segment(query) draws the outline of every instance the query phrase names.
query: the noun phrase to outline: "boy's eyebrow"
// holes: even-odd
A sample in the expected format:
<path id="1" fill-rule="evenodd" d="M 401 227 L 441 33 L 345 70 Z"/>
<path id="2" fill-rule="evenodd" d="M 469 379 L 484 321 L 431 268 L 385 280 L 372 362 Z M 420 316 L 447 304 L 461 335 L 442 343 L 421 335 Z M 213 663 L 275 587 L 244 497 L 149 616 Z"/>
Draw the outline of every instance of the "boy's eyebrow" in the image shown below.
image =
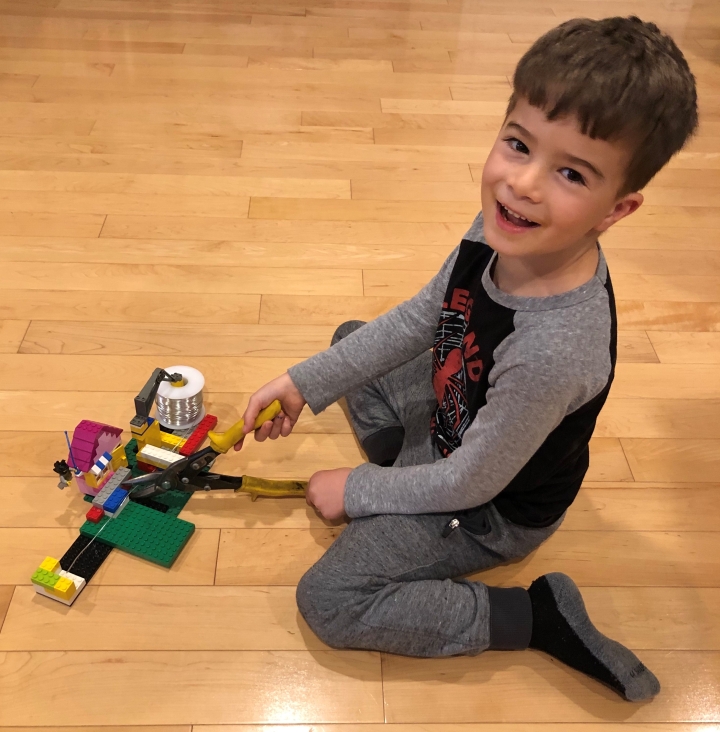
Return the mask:
<path id="1" fill-rule="evenodd" d="M 591 163 L 581 158 L 571 155 L 567 155 L 568 161 L 576 165 L 584 166 L 588 169 L 601 180 L 605 180 L 605 177 L 599 169 Z M 532 142 L 536 142 L 536 138 L 526 129 L 516 122 L 510 120 L 505 127 L 510 128 L 515 128 Z"/>

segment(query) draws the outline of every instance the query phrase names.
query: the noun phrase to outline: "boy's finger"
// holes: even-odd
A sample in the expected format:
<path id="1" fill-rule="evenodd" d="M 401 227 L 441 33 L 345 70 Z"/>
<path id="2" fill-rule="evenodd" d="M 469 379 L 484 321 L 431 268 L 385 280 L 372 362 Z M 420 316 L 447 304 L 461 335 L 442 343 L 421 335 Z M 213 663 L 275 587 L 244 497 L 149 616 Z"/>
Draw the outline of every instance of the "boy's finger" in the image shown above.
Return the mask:
<path id="1" fill-rule="evenodd" d="M 270 435 L 270 439 L 276 439 L 280 436 L 281 432 L 283 421 L 282 419 L 277 418 L 273 420 Z"/>
<path id="2" fill-rule="evenodd" d="M 255 437 L 256 441 L 261 442 L 265 441 L 270 435 L 270 431 L 272 427 L 272 422 L 267 420 L 260 428 L 255 431 Z"/>
<path id="3" fill-rule="evenodd" d="M 244 442 L 244 438 L 234 444 L 234 450 L 236 451 L 240 451 L 242 448 Z"/>
<path id="4" fill-rule="evenodd" d="M 294 424 L 290 417 L 285 416 L 282 423 L 281 434 L 283 437 L 287 437 L 291 432 L 293 428 Z"/>

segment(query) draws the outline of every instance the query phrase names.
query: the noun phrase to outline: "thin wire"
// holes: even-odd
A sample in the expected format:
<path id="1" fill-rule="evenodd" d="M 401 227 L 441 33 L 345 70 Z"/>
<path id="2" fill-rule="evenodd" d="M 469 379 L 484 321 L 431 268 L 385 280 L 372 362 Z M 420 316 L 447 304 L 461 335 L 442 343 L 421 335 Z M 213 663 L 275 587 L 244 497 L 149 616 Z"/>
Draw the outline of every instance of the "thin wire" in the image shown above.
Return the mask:
<path id="1" fill-rule="evenodd" d="M 91 539 L 91 540 L 78 554 L 70 565 L 67 570 L 63 571 L 69 572 L 77 561 L 83 554 L 95 541 L 98 537 L 110 523 L 112 521 L 116 518 L 118 514 L 108 517 L 108 519 L 98 531 Z M 131 488 L 128 492 L 128 498 L 140 485 Z"/>

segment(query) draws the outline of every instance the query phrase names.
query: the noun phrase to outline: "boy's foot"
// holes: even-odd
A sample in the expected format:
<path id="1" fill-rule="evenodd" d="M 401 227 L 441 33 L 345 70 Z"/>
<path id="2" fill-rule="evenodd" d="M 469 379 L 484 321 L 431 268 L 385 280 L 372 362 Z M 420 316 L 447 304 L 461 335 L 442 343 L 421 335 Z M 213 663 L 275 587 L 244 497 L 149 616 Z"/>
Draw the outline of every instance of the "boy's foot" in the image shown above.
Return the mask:
<path id="1" fill-rule="evenodd" d="M 543 651 L 566 664 L 602 682 L 630 701 L 639 701 L 653 698 L 661 689 L 657 679 L 631 651 L 619 643 L 606 637 L 595 628 L 588 615 L 580 592 L 572 579 L 561 573 L 551 573 L 535 579 L 528 591 L 532 605 L 533 626 L 530 647 Z"/>

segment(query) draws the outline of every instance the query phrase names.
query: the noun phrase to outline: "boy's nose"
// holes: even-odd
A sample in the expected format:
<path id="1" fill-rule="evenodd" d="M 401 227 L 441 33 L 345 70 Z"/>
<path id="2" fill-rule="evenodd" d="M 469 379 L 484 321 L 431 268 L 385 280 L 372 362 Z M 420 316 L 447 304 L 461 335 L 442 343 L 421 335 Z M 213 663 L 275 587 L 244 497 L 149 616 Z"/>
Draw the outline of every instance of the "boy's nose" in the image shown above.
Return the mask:
<path id="1" fill-rule="evenodd" d="M 542 197 L 540 186 L 540 175 L 538 170 L 534 166 L 529 165 L 516 168 L 508 178 L 508 185 L 513 194 L 519 199 L 524 199 L 539 202 Z"/>

